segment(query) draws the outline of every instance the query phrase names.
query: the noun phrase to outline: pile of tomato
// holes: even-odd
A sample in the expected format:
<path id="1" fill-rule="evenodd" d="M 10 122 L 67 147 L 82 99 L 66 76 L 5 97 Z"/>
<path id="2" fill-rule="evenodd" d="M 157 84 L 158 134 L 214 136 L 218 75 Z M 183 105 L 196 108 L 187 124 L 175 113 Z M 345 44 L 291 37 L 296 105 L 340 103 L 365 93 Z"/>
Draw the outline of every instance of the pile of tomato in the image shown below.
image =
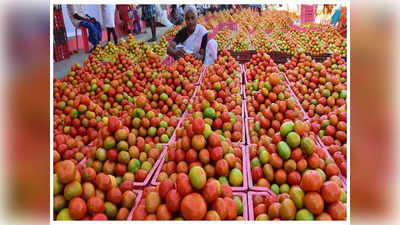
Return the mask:
<path id="1" fill-rule="evenodd" d="M 53 80 L 53 216 L 54 220 L 347 220 L 347 63 L 342 57 L 346 51 L 346 41 L 331 26 L 310 24 L 297 27 L 292 25 L 296 15 L 283 11 L 270 11 L 259 14 L 248 8 L 235 13 L 230 10 L 206 14 L 198 20 L 211 30 L 221 24 L 226 25 L 216 36 L 219 47 L 218 57 L 207 67 L 189 53 L 167 65 L 163 63 L 168 41 L 181 27 L 176 26 L 164 34 L 160 42 L 149 45 L 143 41 L 136 41 L 132 35 L 116 44 L 109 43 L 104 47 L 98 47 L 80 64 L 74 64 L 64 78 Z M 276 64 L 269 54 L 276 51 L 292 55 L 285 64 Z M 241 52 L 245 53 L 252 48 L 258 50 L 242 66 L 234 57 Z M 318 63 L 311 55 L 321 55 L 327 52 L 333 53 Z M 227 49 L 234 50 L 232 56 Z"/>

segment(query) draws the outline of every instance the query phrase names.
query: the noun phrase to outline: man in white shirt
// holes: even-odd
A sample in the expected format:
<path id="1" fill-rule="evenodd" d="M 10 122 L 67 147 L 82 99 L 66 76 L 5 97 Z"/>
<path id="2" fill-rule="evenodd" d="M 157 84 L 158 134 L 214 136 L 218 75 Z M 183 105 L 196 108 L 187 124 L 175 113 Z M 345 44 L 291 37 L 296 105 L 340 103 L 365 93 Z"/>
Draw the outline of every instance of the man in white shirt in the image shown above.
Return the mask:
<path id="1" fill-rule="evenodd" d="M 103 21 L 103 26 L 107 29 L 107 33 L 108 41 L 109 43 L 111 40 L 111 34 L 113 35 L 114 43 L 117 44 L 118 40 L 115 29 L 115 17 L 116 5 L 112 4 L 107 4 L 105 5 L 101 5 L 101 9 Z"/>
<path id="2" fill-rule="evenodd" d="M 91 17 L 87 14 L 86 13 L 83 5 L 77 4 L 73 4 L 75 5 L 67 5 L 67 8 L 69 16 L 75 28 L 81 27 L 85 27 L 88 31 L 89 35 L 88 40 L 93 46 L 91 50 L 89 50 L 89 53 L 93 51 L 96 46 L 100 42 L 102 38 L 101 27 L 100 23 L 93 17 Z"/>
<path id="3" fill-rule="evenodd" d="M 77 28 L 80 26 L 79 24 L 81 21 L 82 20 L 86 19 L 87 15 L 85 11 L 84 6 L 80 4 L 76 4 L 72 5 L 67 5 L 68 14 L 73 25 Z"/>

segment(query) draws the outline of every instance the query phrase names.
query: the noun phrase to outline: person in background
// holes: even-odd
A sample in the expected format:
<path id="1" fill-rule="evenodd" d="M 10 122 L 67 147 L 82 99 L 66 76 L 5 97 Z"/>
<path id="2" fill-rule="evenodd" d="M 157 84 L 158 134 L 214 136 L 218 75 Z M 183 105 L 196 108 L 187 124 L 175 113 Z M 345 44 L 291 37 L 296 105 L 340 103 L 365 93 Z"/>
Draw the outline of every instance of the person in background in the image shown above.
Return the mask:
<path id="1" fill-rule="evenodd" d="M 142 17 L 145 22 L 146 20 L 147 25 L 151 27 L 152 37 L 148 42 L 152 42 L 156 41 L 156 27 L 155 18 L 156 14 L 155 5 L 143 5 L 142 8 Z"/>
<path id="2" fill-rule="evenodd" d="M 210 11 L 213 13 L 217 11 L 218 11 L 218 6 L 214 4 L 213 3 L 210 7 Z"/>
<path id="3" fill-rule="evenodd" d="M 210 5 L 206 4 L 204 4 L 203 7 L 204 10 L 202 14 L 204 15 L 209 11 L 210 7 Z"/>
<path id="4" fill-rule="evenodd" d="M 88 41 L 93 45 L 92 49 L 89 50 L 89 53 L 93 51 L 95 47 L 99 44 L 102 38 L 102 32 L 101 25 L 94 17 L 90 17 L 85 11 L 83 5 L 77 4 L 73 4 L 75 5 L 67 5 L 67 8 L 69 16 L 73 25 L 77 28 L 81 26 L 87 29 L 89 34 Z"/>
<path id="5" fill-rule="evenodd" d="M 133 23 L 134 33 L 136 34 L 140 34 L 141 32 L 140 15 L 140 14 L 136 5 L 134 5 L 132 6 L 133 18 Z"/>
<path id="6" fill-rule="evenodd" d="M 115 29 L 115 16 L 116 6 L 113 4 L 108 4 L 104 5 L 101 5 L 101 9 L 103 20 L 103 25 L 107 30 L 107 32 L 108 42 L 112 41 L 111 40 L 111 34 L 113 35 L 113 39 L 115 44 L 117 44 L 118 40 Z"/>
<path id="7" fill-rule="evenodd" d="M 131 13 L 130 14 L 131 8 L 131 7 L 132 6 L 124 4 L 126 5 L 117 5 L 116 8 L 118 11 L 120 18 L 120 19 L 122 23 L 123 29 L 129 33 L 131 32 L 131 27 L 129 22 L 132 18 L 130 17 Z"/>
<path id="8" fill-rule="evenodd" d="M 191 54 L 197 59 L 210 64 L 213 62 L 216 57 L 217 53 L 217 45 L 215 41 L 208 44 L 208 39 L 207 30 L 205 27 L 198 23 L 197 18 L 198 16 L 196 8 L 191 5 L 185 7 L 184 12 L 186 27 L 184 27 L 177 33 L 175 37 L 170 43 L 167 50 L 168 55 L 177 59 L 184 56 L 186 52 L 187 53 Z"/>
<path id="9" fill-rule="evenodd" d="M 335 27 L 338 22 L 340 17 L 342 5 L 341 7 L 340 3 L 339 5 L 335 6 L 333 10 L 334 12 L 334 13 L 331 18 L 332 23 Z"/>
<path id="10" fill-rule="evenodd" d="M 196 8 L 198 13 L 201 14 L 205 13 L 204 12 L 204 5 L 200 4 L 196 4 Z"/>
<path id="11" fill-rule="evenodd" d="M 257 10 L 260 16 L 261 16 L 262 6 L 261 4 L 257 4 L 256 7 Z"/>
<path id="12" fill-rule="evenodd" d="M 171 23 L 175 24 L 173 25 L 178 25 L 182 24 L 183 20 L 183 15 L 183 10 L 180 10 L 179 10 L 180 6 L 178 5 L 172 5 L 171 8 L 171 20 L 170 18 Z M 182 11 L 181 13 L 180 11 L 181 11 Z"/>

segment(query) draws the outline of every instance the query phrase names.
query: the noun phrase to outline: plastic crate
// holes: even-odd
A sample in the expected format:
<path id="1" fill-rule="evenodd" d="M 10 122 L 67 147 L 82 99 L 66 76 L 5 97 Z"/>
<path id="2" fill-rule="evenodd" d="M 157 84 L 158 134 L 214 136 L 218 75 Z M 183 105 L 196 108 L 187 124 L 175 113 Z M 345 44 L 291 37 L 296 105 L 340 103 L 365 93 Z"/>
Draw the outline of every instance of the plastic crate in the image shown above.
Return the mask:
<path id="1" fill-rule="evenodd" d="M 248 194 L 244 192 L 232 192 L 232 195 L 235 196 L 239 197 L 241 199 L 243 206 L 243 211 L 242 216 L 245 221 L 246 221 L 249 219 L 248 202 Z M 133 218 L 133 213 L 137 206 L 139 205 L 140 201 L 144 200 L 143 197 L 143 191 L 141 190 L 131 190 L 136 194 L 136 198 L 134 206 L 133 206 L 127 219 L 128 220 L 132 220 Z M 154 187 L 153 185 L 152 187 Z"/>
<path id="2" fill-rule="evenodd" d="M 60 29 L 60 28 L 65 26 L 63 16 L 62 10 L 53 10 L 53 27 L 55 30 Z"/>
<path id="3" fill-rule="evenodd" d="M 135 210 L 140 201 L 141 200 L 143 191 L 141 190 L 132 190 L 136 195 L 135 203 L 130 212 L 127 218 L 127 220 L 132 220 L 134 210 Z"/>
<path id="4" fill-rule="evenodd" d="M 209 32 L 207 35 L 208 40 L 214 39 L 217 34 L 218 33 L 213 32 Z"/>
<path id="5" fill-rule="evenodd" d="M 66 59 L 70 57 L 70 52 L 69 52 L 67 43 L 66 43 L 58 45 L 56 44 L 53 45 L 53 53 L 54 61 L 57 62 Z"/>
<path id="6" fill-rule="evenodd" d="M 313 5 L 301 5 L 301 14 L 300 18 L 301 20 L 301 24 L 310 23 L 308 22 L 313 22 L 315 21 L 315 17 L 316 7 Z"/>
<path id="7" fill-rule="evenodd" d="M 235 52 L 231 50 L 228 50 L 231 56 L 237 61 L 241 64 L 245 63 L 249 61 L 251 61 L 250 60 L 252 56 L 253 55 L 257 53 L 255 50 L 251 50 L 240 52 Z"/>
<path id="8" fill-rule="evenodd" d="M 226 25 L 230 30 L 237 31 L 238 29 L 238 23 L 230 23 Z"/>
<path id="9" fill-rule="evenodd" d="M 248 194 L 247 198 L 248 206 L 248 221 L 255 220 L 254 215 L 253 197 L 253 196 L 257 195 L 266 196 L 272 196 L 276 197 L 276 196 L 273 192 L 272 194 L 268 192 L 256 192 L 250 191 L 246 194 Z"/>
<path id="10" fill-rule="evenodd" d="M 63 44 L 65 44 L 67 41 L 67 36 L 65 27 L 60 27 L 62 28 L 56 29 L 53 30 L 54 38 L 54 43 L 58 45 Z"/>
<path id="11" fill-rule="evenodd" d="M 321 62 L 320 63 L 324 61 L 329 57 L 331 56 L 331 53 L 325 53 L 318 55 L 314 55 L 307 53 L 305 54 L 309 56 L 315 61 L 317 62 Z"/>
<path id="12" fill-rule="evenodd" d="M 269 54 L 272 60 L 273 60 L 275 64 L 284 64 L 293 56 L 279 51 L 270 51 L 272 52 L 268 52 L 268 56 Z"/>
<path id="13" fill-rule="evenodd" d="M 247 160 L 247 156 L 245 148 L 243 145 L 239 145 L 242 150 L 242 169 L 243 181 L 242 186 L 236 187 L 232 187 L 232 191 L 236 192 L 241 191 L 247 191 L 248 189 L 248 177 L 247 167 L 248 169 Z M 152 177 L 151 185 L 157 186 L 160 182 L 157 181 L 157 179 L 160 173 L 165 162 L 164 160 L 158 167 L 155 173 L 153 179 Z M 167 152 L 164 152 L 162 156 L 163 159 L 165 158 L 164 157 Z"/>
<path id="14" fill-rule="evenodd" d="M 243 215 L 242 213 L 243 218 L 245 221 L 249 220 L 248 208 L 248 204 L 247 193 L 243 192 L 232 192 L 233 196 L 237 196 L 242 200 L 243 208 Z"/>
<path id="15" fill-rule="evenodd" d="M 150 184 L 150 180 L 152 176 L 155 172 L 156 170 L 161 164 L 164 158 L 164 156 L 167 151 L 167 147 L 168 146 L 164 145 L 164 148 L 161 153 L 159 157 L 152 167 L 152 168 L 148 174 L 143 182 L 139 182 L 135 181 L 134 183 L 134 187 L 137 188 L 141 188 L 146 186 Z"/>

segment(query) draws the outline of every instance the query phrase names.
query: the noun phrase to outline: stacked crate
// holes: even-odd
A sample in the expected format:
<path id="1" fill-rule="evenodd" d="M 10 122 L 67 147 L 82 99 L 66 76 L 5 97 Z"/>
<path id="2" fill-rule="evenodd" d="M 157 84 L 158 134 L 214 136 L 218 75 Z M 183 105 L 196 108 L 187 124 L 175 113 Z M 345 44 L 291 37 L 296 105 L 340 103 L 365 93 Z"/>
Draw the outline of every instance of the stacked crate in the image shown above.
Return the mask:
<path id="1" fill-rule="evenodd" d="M 315 20 L 316 6 L 312 5 L 301 5 L 301 24 L 305 24 L 307 23 L 314 22 Z"/>
<path id="2" fill-rule="evenodd" d="M 67 36 L 63 18 L 62 8 L 61 5 L 54 5 L 53 10 L 53 33 L 54 37 L 53 44 L 54 51 L 53 52 L 53 57 L 56 62 L 69 58 L 70 55 L 67 44 Z"/>

